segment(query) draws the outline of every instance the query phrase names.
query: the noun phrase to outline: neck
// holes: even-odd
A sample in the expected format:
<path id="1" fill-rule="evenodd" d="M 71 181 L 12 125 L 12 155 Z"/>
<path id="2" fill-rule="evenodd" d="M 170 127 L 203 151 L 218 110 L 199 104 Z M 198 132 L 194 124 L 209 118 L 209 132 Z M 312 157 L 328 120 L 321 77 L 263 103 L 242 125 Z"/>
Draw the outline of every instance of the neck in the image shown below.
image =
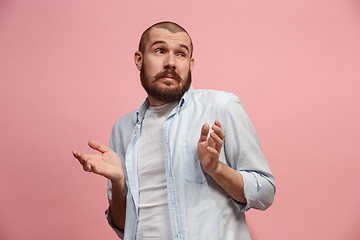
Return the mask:
<path id="1" fill-rule="evenodd" d="M 156 99 L 150 96 L 148 96 L 148 101 L 149 99 L 150 106 L 155 107 L 160 106 L 166 104 L 166 102 L 163 102 Z"/>
<path id="2" fill-rule="evenodd" d="M 156 107 L 161 106 L 165 104 L 169 103 L 171 102 L 164 102 L 156 99 L 150 96 L 148 96 L 149 104 L 152 107 Z M 177 99 L 176 102 L 179 102 Z M 173 102 L 175 102 L 174 100 Z"/>

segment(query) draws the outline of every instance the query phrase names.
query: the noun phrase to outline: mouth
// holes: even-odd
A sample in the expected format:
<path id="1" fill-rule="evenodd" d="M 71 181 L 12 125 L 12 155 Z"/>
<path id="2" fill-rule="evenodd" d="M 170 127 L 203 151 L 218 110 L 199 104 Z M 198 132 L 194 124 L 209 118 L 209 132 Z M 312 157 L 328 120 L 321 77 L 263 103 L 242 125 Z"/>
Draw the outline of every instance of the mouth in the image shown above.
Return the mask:
<path id="1" fill-rule="evenodd" d="M 165 76 L 167 77 L 162 77 L 157 80 L 159 80 L 164 84 L 167 86 L 170 86 L 175 85 L 179 83 L 179 81 L 172 77 L 169 77 Z"/>
<path id="2" fill-rule="evenodd" d="M 163 77 L 160 78 L 167 80 L 170 80 L 179 81 L 175 78 L 177 77 L 172 76 L 174 75 L 168 74 Z"/>
<path id="3" fill-rule="evenodd" d="M 159 74 L 155 77 L 156 80 L 160 80 L 161 79 L 165 81 L 170 83 L 171 82 L 181 82 L 181 78 L 176 72 L 172 72 L 167 71 L 163 72 Z"/>

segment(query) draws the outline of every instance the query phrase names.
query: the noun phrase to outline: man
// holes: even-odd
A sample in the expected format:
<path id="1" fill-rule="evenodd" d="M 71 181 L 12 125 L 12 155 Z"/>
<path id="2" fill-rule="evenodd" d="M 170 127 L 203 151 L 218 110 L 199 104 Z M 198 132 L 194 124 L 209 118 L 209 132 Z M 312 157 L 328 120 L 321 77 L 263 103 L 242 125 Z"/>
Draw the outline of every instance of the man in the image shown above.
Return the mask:
<path id="1" fill-rule="evenodd" d="M 85 170 L 101 175 L 109 179 L 108 189 L 109 209 L 105 212 L 109 223 L 120 237 L 126 239 L 228 239 L 250 239 L 246 223 L 244 212 L 251 208 L 264 210 L 272 204 L 275 191 L 275 180 L 264 157 L 255 131 L 239 99 L 234 94 L 207 90 L 194 90 L 191 85 L 191 72 L 194 65 L 192 40 L 183 28 L 173 22 L 161 22 L 150 27 L 142 35 L 138 50 L 135 54 L 135 63 L 140 72 L 141 82 L 148 96 L 139 109 L 124 116 L 117 121 L 113 128 L 110 141 L 110 148 L 92 141 L 88 142 L 90 147 L 100 152 L 100 154 L 83 154 L 73 151 L 74 156 L 79 160 Z"/>

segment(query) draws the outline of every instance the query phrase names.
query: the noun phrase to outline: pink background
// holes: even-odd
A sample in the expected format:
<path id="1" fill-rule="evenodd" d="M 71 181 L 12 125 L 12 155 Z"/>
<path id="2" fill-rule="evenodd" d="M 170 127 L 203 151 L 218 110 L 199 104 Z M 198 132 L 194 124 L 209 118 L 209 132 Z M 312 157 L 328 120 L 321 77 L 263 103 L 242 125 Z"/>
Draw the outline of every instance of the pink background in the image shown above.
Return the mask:
<path id="1" fill-rule="evenodd" d="M 145 97 L 133 59 L 140 35 L 145 28 L 157 21 L 168 20 L 176 21 L 185 27 L 194 39 L 196 63 L 193 74 L 194 87 L 223 90 L 236 93 L 242 100 L 256 128 L 266 155 L 277 181 L 277 192 L 273 206 L 265 212 L 250 210 L 248 220 L 253 239 L 360 239 L 360 182 L 359 178 L 360 108 L 359 92 L 360 82 L 360 2 L 356 0 L 268 0 L 248 1 L 239 0 L 209 1 L 165 1 L 37 0 L 0 0 L 0 104 L 1 110 L 0 239 L 18 240 L 23 239 L 118 239 L 105 222 L 104 213 L 107 206 L 105 179 L 85 172 L 71 154 L 72 149 L 88 152 L 87 141 L 93 139 L 107 144 L 113 123 L 122 115 L 137 108 Z"/>

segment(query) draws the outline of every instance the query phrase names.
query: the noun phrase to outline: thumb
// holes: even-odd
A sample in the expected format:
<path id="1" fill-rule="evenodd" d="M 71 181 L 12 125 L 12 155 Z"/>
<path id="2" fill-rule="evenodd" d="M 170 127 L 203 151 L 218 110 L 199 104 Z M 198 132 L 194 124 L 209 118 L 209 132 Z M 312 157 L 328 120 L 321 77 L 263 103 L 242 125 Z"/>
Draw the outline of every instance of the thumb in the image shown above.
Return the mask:
<path id="1" fill-rule="evenodd" d="M 109 148 L 95 141 L 90 140 L 88 143 L 89 146 L 93 149 L 98 151 L 102 153 L 106 152 L 110 149 Z"/>

